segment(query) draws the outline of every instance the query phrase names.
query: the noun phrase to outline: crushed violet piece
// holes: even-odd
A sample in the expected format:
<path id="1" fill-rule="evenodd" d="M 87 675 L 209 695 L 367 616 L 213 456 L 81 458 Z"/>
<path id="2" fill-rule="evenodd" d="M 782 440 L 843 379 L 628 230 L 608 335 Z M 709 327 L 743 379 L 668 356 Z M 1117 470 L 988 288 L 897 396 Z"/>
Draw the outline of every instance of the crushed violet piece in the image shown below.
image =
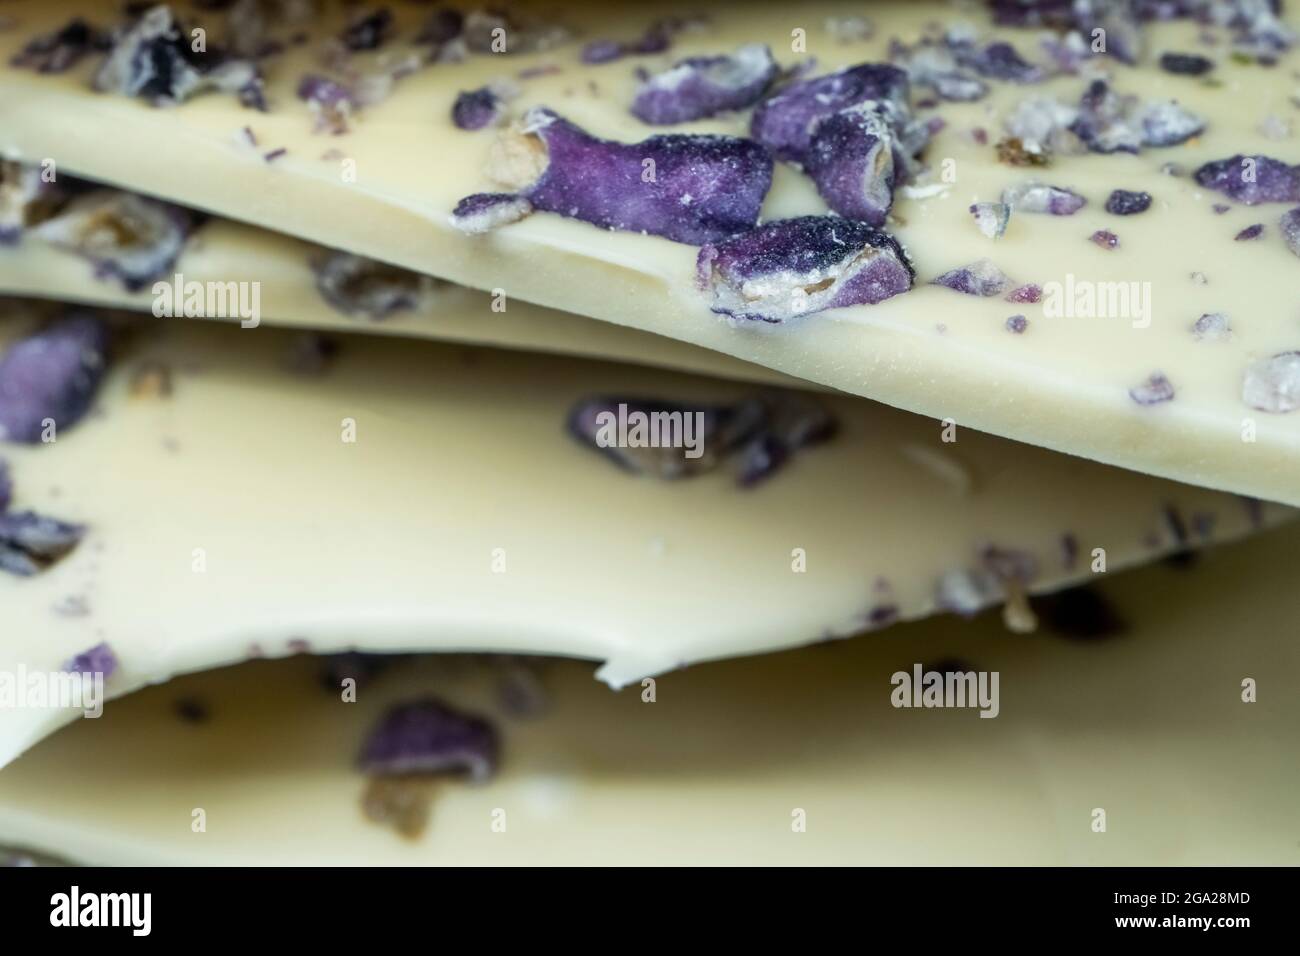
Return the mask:
<path id="1" fill-rule="evenodd" d="M 85 534 L 85 526 L 65 522 L 29 512 L 7 512 L 0 514 L 0 570 L 19 576 L 32 576 L 51 566 L 72 551 Z"/>
<path id="2" fill-rule="evenodd" d="M 1079 112 L 1077 107 L 1066 104 L 1051 96 L 1031 96 L 1021 100 L 1013 111 L 1002 123 L 1008 137 L 998 144 L 1000 161 L 1013 165 L 1047 165 L 1050 153 L 1075 154 L 1086 152 L 1086 148 L 1070 128 L 1076 122 Z"/>
<path id="3" fill-rule="evenodd" d="M 1104 249 L 1111 250 L 1118 248 L 1119 244 L 1119 239 L 1117 235 L 1111 231 L 1107 230 L 1097 230 L 1089 237 L 1091 242 Z"/>
<path id="4" fill-rule="evenodd" d="M 45 74 L 63 73 L 70 69 L 89 53 L 107 49 L 107 38 L 97 29 L 80 18 L 74 18 L 57 31 L 34 38 L 11 58 L 11 65 Z"/>
<path id="5" fill-rule="evenodd" d="M 895 139 L 890 127 L 870 104 L 848 108 L 818 122 L 804 167 L 830 209 L 843 217 L 862 221 L 876 227 L 883 226 L 893 202 L 895 184 L 899 177 L 894 161 Z"/>
<path id="6" fill-rule="evenodd" d="M 1116 94 L 1105 80 L 1099 79 L 1092 82 L 1081 98 L 1078 117 L 1070 127 L 1092 151 L 1105 154 L 1119 152 L 1139 153 L 1143 147 L 1165 147 L 1181 144 L 1204 130 L 1206 121 L 1171 101 L 1142 101 L 1137 96 Z"/>
<path id="7" fill-rule="evenodd" d="M 1231 334 L 1231 328 L 1228 316 L 1223 313 L 1206 313 L 1199 317 L 1193 325 L 1192 330 L 1194 336 L 1197 340 L 1210 341 L 1217 341 L 1229 338 Z"/>
<path id="8" fill-rule="evenodd" d="M 646 233 L 697 246 L 753 229 L 771 182 L 772 159 L 762 147 L 752 141 L 721 135 L 663 134 L 632 144 L 598 139 L 546 108 L 534 108 L 503 137 L 504 170 L 492 170 L 496 179 L 536 177 L 516 194 L 538 211 L 551 212 L 609 229 Z M 480 227 L 504 211 L 516 216 L 528 208 L 489 194 L 460 201 L 452 219 L 463 230 L 466 224 Z"/>
<path id="9" fill-rule="evenodd" d="M 436 280 L 414 272 L 342 251 L 327 251 L 313 257 L 310 263 L 319 293 L 335 309 L 349 316 L 375 321 L 383 320 L 400 311 L 418 308 L 428 293 L 434 288 Z"/>
<path id="10" fill-rule="evenodd" d="M 584 64 L 597 65 L 612 62 L 622 58 L 626 53 L 626 48 L 624 44 L 618 41 L 608 40 L 596 40 L 588 43 L 584 46 L 580 54 L 580 59 Z"/>
<path id="11" fill-rule="evenodd" d="M 1296 207 L 1283 214 L 1279 220 L 1279 226 L 1285 243 L 1290 251 L 1296 256 L 1300 256 L 1300 207 Z"/>
<path id="12" fill-rule="evenodd" d="M 1111 192 L 1105 204 L 1105 209 L 1109 214 L 1125 216 L 1143 213 L 1149 209 L 1152 203 L 1152 198 L 1150 194 L 1142 191 L 1133 191 L 1117 189 Z"/>
<path id="13" fill-rule="evenodd" d="M 1264 233 L 1264 226 L 1261 222 L 1246 227 L 1239 231 L 1234 237 L 1234 241 L 1245 241 L 1257 239 Z"/>
<path id="14" fill-rule="evenodd" d="M 792 392 L 788 393 L 774 393 L 762 400 L 767 416 L 763 429 L 738 451 L 737 481 L 742 487 L 750 488 L 768 479 L 799 451 L 828 441 L 838 433 L 838 421 L 820 403 Z"/>
<path id="15" fill-rule="evenodd" d="M 107 643 L 102 642 L 71 658 L 62 668 L 67 672 L 89 674 L 102 674 L 105 679 L 111 677 L 117 670 L 119 666 L 119 661 L 115 653 Z"/>
<path id="16" fill-rule="evenodd" d="M 522 220 L 533 212 L 533 206 L 527 199 L 513 194 L 499 193 L 480 193 L 466 197 L 459 201 L 451 217 L 452 224 L 466 234 L 477 235 L 489 232 L 501 226 Z"/>
<path id="17" fill-rule="evenodd" d="M 1243 400 L 1249 407 L 1265 412 L 1279 414 L 1293 411 L 1300 407 L 1300 351 L 1288 351 L 1263 359 L 1257 360 L 1247 367 L 1243 381 L 1242 394 Z"/>
<path id="18" fill-rule="evenodd" d="M 1004 203 L 980 202 L 971 205 L 969 209 L 981 233 L 990 239 L 997 239 L 1004 235 L 1008 225 L 1012 208 Z"/>
<path id="19" fill-rule="evenodd" d="M 163 4 L 149 9 L 130 27 L 114 36 L 113 46 L 92 80 L 94 90 L 143 98 L 156 105 L 171 105 L 183 102 L 196 94 L 210 89 L 237 94 L 241 104 L 264 110 L 263 81 L 256 65 L 248 60 L 227 57 L 220 51 L 196 52 L 192 48 L 187 31 L 176 22 L 169 7 Z"/>
<path id="20" fill-rule="evenodd" d="M 382 46 L 393 33 L 393 15 L 387 8 L 381 8 L 372 12 L 361 14 L 351 21 L 339 37 L 341 43 L 348 50 L 355 52 L 375 50 Z"/>
<path id="21" fill-rule="evenodd" d="M 1002 202 L 1011 207 L 1013 211 L 1029 213 L 1044 213 L 1061 216 L 1074 214 L 1086 204 L 1086 199 L 1068 189 L 1047 185 L 1035 180 L 1031 180 L 1005 188 L 1002 196 Z"/>
<path id="22" fill-rule="evenodd" d="M 1173 399 L 1175 395 L 1174 387 L 1167 377 L 1161 372 L 1154 372 L 1142 383 L 1129 390 L 1130 397 L 1140 405 L 1148 406 L 1167 402 Z"/>
<path id="23" fill-rule="evenodd" d="M 1041 286 L 1035 283 L 1027 283 L 1012 290 L 1004 297 L 1006 301 L 1021 304 L 1033 304 L 1041 301 L 1043 293 Z"/>
<path id="24" fill-rule="evenodd" d="M 688 27 L 688 22 L 679 18 L 668 18 L 654 22 L 639 39 L 629 42 L 624 42 L 607 39 L 600 39 L 587 43 L 580 52 L 580 61 L 586 64 L 593 65 L 609 63 L 629 55 L 644 55 L 666 52 L 672 44 L 673 35 Z"/>
<path id="25" fill-rule="evenodd" d="M 879 104 L 879 111 L 890 116 L 907 114 L 908 78 L 904 71 L 892 65 L 867 63 L 846 68 L 834 73 L 792 83 L 780 89 L 755 108 L 751 123 L 751 136 L 781 160 L 804 163 L 811 144 L 813 130 L 820 121 L 844 109 L 871 101 Z"/>
<path id="26" fill-rule="evenodd" d="M 452 121 L 457 128 L 468 131 L 481 129 L 497 123 L 503 117 L 502 100 L 491 87 L 487 86 L 475 90 L 462 92 L 457 96 L 452 109 Z"/>
<path id="27" fill-rule="evenodd" d="M 183 249 L 193 224 L 191 214 L 181 207 L 136 194 L 108 189 L 98 189 L 76 197 L 56 215 L 35 228 L 32 233 L 42 240 L 74 252 L 93 263 L 98 278 L 116 278 L 128 291 L 137 291 L 169 272 Z"/>
<path id="28" fill-rule="evenodd" d="M 97 319 L 79 315 L 65 318 L 27 337 L 13 342 L 0 358 L 0 441 L 35 444 L 43 440 L 47 419 L 53 421 L 56 428 L 65 429 L 76 424 L 89 409 L 105 369 L 109 337 L 107 328 Z"/>
<path id="29" fill-rule="evenodd" d="M 1248 205 L 1269 202 L 1300 202 L 1300 165 L 1292 166 L 1282 161 L 1261 155 L 1246 156 L 1238 154 L 1228 158 L 1206 163 L 1197 169 L 1194 176 L 1199 185 L 1223 194 L 1235 201 Z"/>
<path id="30" fill-rule="evenodd" d="M 356 98 L 352 90 L 329 78 L 314 74 L 306 74 L 300 81 L 296 91 L 299 99 L 305 101 L 315 118 L 314 127 L 316 131 L 327 131 L 336 135 L 348 132 L 348 118 L 357 107 Z"/>
<path id="31" fill-rule="evenodd" d="M 1197 77 L 1206 75 L 1215 68 L 1214 61 L 1202 55 L 1185 53 L 1168 52 L 1161 55 L 1158 62 L 1161 69 L 1171 74 L 1193 76 Z"/>
<path id="32" fill-rule="evenodd" d="M 1022 314 L 1017 314 L 1007 318 L 1005 324 L 1006 329 L 1011 332 L 1017 334 L 1021 334 L 1025 332 L 1028 326 L 1028 319 Z"/>
<path id="33" fill-rule="evenodd" d="M 12 498 L 12 480 L 10 476 L 9 467 L 5 460 L 0 459 L 0 514 L 2 514 L 7 510 Z"/>
<path id="34" fill-rule="evenodd" d="M 1217 215 L 1223 215 L 1230 211 L 1232 207 L 1228 204 L 1220 203 L 1216 203 L 1211 206 L 1213 212 Z"/>
<path id="35" fill-rule="evenodd" d="M 966 266 L 951 270 L 931 280 L 931 284 L 945 287 L 964 294 L 987 297 L 1003 294 L 1012 284 L 1011 280 L 988 259 L 981 259 Z"/>
<path id="36" fill-rule="evenodd" d="M 631 112 L 645 123 L 652 125 L 668 125 L 687 122 L 749 107 L 759 100 L 779 74 L 779 68 L 766 45 L 754 43 L 742 46 L 730 55 L 690 58 L 680 61 L 664 72 L 652 76 L 642 83 L 631 106 Z"/>
<path id="37" fill-rule="evenodd" d="M 775 221 L 700 250 L 697 259 L 697 276 L 702 289 L 713 291 L 712 311 L 739 319 L 776 323 L 828 309 L 861 304 L 874 304 L 911 289 L 915 272 L 904 250 L 893 237 L 864 223 L 833 216 L 806 216 Z"/>
<path id="38" fill-rule="evenodd" d="M 484 719 L 458 712 L 433 699 L 424 699 L 396 706 L 390 709 L 372 730 L 364 742 L 359 759 L 360 768 L 368 774 L 390 775 L 464 773 L 473 781 L 481 783 L 490 778 L 495 771 L 499 746 L 496 729 Z"/>

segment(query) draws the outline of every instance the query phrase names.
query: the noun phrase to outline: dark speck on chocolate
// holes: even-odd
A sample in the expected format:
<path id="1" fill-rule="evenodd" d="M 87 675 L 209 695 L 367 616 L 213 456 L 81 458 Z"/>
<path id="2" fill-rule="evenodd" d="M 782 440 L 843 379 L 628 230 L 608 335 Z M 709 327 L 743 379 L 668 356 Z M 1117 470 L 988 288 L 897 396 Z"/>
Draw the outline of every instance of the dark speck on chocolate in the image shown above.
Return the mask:
<path id="1" fill-rule="evenodd" d="M 1239 231 L 1234 237 L 1235 241 L 1245 241 L 1257 239 L 1264 233 L 1264 226 L 1261 222 L 1246 227 Z"/>
<path id="2" fill-rule="evenodd" d="M 1046 628 L 1061 636 L 1076 640 L 1094 640 L 1118 636 L 1126 630 L 1126 625 L 1110 602 L 1095 588 L 1086 585 L 1030 598 L 1031 605 Z"/>

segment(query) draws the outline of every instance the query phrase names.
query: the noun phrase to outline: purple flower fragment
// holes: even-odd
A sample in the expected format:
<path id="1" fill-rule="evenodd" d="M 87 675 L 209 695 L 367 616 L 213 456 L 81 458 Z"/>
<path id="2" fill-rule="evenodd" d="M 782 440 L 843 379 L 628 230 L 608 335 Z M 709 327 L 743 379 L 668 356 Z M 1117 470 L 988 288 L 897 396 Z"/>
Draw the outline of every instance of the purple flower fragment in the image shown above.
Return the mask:
<path id="1" fill-rule="evenodd" d="M 65 672 L 88 674 L 102 674 L 105 679 L 111 677 L 117 670 L 119 666 L 119 660 L 109 644 L 102 642 L 69 659 L 62 668 Z"/>
<path id="2" fill-rule="evenodd" d="M 1098 79 L 1091 83 L 1081 98 L 1078 116 L 1069 128 L 1093 151 L 1105 154 L 1120 152 L 1137 153 L 1144 147 L 1166 147 L 1181 144 L 1204 130 L 1206 121 L 1171 101 L 1142 101 L 1139 97 L 1116 93 L 1105 80 Z"/>
<path id="3" fill-rule="evenodd" d="M 764 101 L 755 109 L 751 122 L 751 136 L 782 160 L 802 163 L 806 159 L 815 127 L 822 120 L 847 108 L 871 101 L 881 104 L 880 111 L 888 115 L 907 115 L 908 75 L 897 67 L 886 64 L 861 64 L 827 75 L 797 82 L 786 86 Z"/>
<path id="4" fill-rule="evenodd" d="M 499 746 L 497 730 L 485 719 L 458 712 L 433 699 L 424 699 L 396 706 L 389 710 L 364 741 L 359 759 L 360 768 L 367 773 L 378 775 L 434 774 L 465 774 L 477 784 L 490 779 L 496 768 Z"/>
<path id="5" fill-rule="evenodd" d="M 1261 237 L 1264 231 L 1264 226 L 1261 222 L 1246 227 L 1239 231 L 1234 237 L 1234 241 L 1247 241 L 1257 239 Z"/>
<path id="6" fill-rule="evenodd" d="M 452 214 L 451 221 L 456 228 L 469 235 L 484 234 L 502 226 L 522 220 L 533 212 L 533 206 L 528 200 L 515 194 L 497 193 L 480 193 L 466 197 L 459 201 Z"/>
<path id="7" fill-rule="evenodd" d="M 1197 169 L 1193 177 L 1199 185 L 1225 195 L 1234 201 L 1248 205 L 1270 202 L 1300 202 L 1300 165 L 1293 165 L 1262 155 L 1247 156 L 1238 154 L 1225 159 L 1208 162 Z"/>
<path id="8" fill-rule="evenodd" d="M 1286 212 L 1279 218 L 1279 225 L 1285 244 L 1294 255 L 1300 257 L 1300 206 Z"/>
<path id="9" fill-rule="evenodd" d="M 1288 351 L 1254 362 L 1248 366 L 1243 377 L 1242 399 L 1250 407 L 1267 413 L 1278 414 L 1287 413 L 1300 408 L 1300 351 Z"/>
<path id="10" fill-rule="evenodd" d="M 29 512 L 7 512 L 0 515 L 0 570 L 18 576 L 31 576 L 42 572 L 72 551 L 84 536 L 85 526 L 65 522 Z"/>
<path id="11" fill-rule="evenodd" d="M 762 44 L 745 44 L 729 55 L 690 58 L 680 61 L 664 72 L 649 77 L 640 87 L 631 106 L 632 114 L 650 125 L 668 125 L 696 120 L 749 107 L 759 100 L 778 75 L 779 69 L 768 47 Z"/>
<path id="12" fill-rule="evenodd" d="M 1073 215 L 1086 205 L 1086 199 L 1080 195 L 1064 188 L 1044 184 L 1034 179 L 1006 188 L 1002 195 L 1002 202 L 1010 207 L 1013 212 L 1034 213 L 1044 213 L 1059 216 Z"/>
<path id="13" fill-rule="evenodd" d="M 34 444 L 43 441 L 47 420 L 53 421 L 57 429 L 66 429 L 76 424 L 90 408 L 106 366 L 109 337 L 107 328 L 98 320 L 87 316 L 71 316 L 14 343 L 0 356 L 0 441 Z"/>
<path id="14" fill-rule="evenodd" d="M 581 62 L 591 65 L 596 65 L 613 62 L 629 55 L 645 55 L 665 52 L 671 46 L 674 34 L 682 30 L 688 25 L 688 21 L 678 18 L 668 18 L 653 23 L 639 39 L 630 42 L 626 42 L 604 39 L 592 41 L 585 45 L 580 53 Z"/>
<path id="15" fill-rule="evenodd" d="M 1096 230 L 1089 238 L 1091 242 L 1103 249 L 1112 250 L 1119 247 L 1119 237 L 1114 233 L 1108 230 Z"/>
<path id="16" fill-rule="evenodd" d="M 314 74 L 307 74 L 302 77 L 297 88 L 297 96 L 307 104 L 315 118 L 314 127 L 316 131 L 328 131 L 336 136 L 348 131 L 348 119 L 358 106 L 356 96 L 351 89 L 329 78 Z"/>
<path id="17" fill-rule="evenodd" d="M 8 509 L 12 496 L 12 481 L 10 476 L 9 467 L 5 460 L 0 459 L 0 514 L 2 514 Z"/>
<path id="18" fill-rule="evenodd" d="M 1043 293 L 1041 286 L 1034 283 L 1028 283 L 1015 288 L 1004 297 L 1004 301 L 1020 304 L 1033 304 L 1041 301 Z"/>
<path id="19" fill-rule="evenodd" d="M 489 87 L 485 86 L 476 90 L 462 92 L 457 96 L 452 109 L 452 121 L 457 128 L 469 131 L 482 129 L 498 122 L 503 114 L 501 98 Z"/>
<path id="20" fill-rule="evenodd" d="M 1007 330 L 1015 334 L 1023 334 L 1026 330 L 1028 326 L 1028 319 L 1022 314 L 1017 314 L 1007 318 L 1005 322 L 1005 326 Z"/>
<path id="21" fill-rule="evenodd" d="M 1130 397 L 1140 405 L 1147 406 L 1168 402 L 1174 398 L 1175 394 L 1174 386 L 1162 372 L 1154 372 L 1142 383 L 1129 390 Z"/>
<path id="22" fill-rule="evenodd" d="M 712 311 L 738 319 L 778 323 L 827 309 L 862 304 L 875 304 L 911 289 L 915 273 L 905 251 L 893 237 L 866 224 L 833 216 L 807 216 L 767 223 L 751 231 L 701 249 L 697 259 L 697 276 L 702 289 L 713 292 Z"/>
<path id="23" fill-rule="evenodd" d="M 1199 341 L 1218 341 L 1228 339 L 1231 335 L 1230 319 L 1223 313 L 1207 313 L 1200 316 L 1192 326 L 1193 335 Z"/>
<path id="24" fill-rule="evenodd" d="M 597 65 L 608 63 L 620 59 L 625 55 L 626 49 L 624 44 L 618 41 L 608 40 L 596 40 L 585 45 L 580 54 L 580 59 L 584 64 Z"/>
<path id="25" fill-rule="evenodd" d="M 748 140 L 718 135 L 665 134 L 630 145 L 596 138 L 546 108 L 535 108 L 526 115 L 520 127 L 509 133 L 519 153 L 532 155 L 542 166 L 537 178 L 514 195 L 536 210 L 550 212 L 610 229 L 644 233 L 696 245 L 718 241 L 753 228 L 771 183 L 772 159 L 761 146 Z M 510 204 L 499 195 L 486 194 L 460 201 L 452 219 L 459 228 L 484 226 L 501 214 L 520 215 L 527 207 L 520 203 Z"/>
<path id="26" fill-rule="evenodd" d="M 342 251 L 328 251 L 312 258 L 310 262 L 318 291 L 328 304 L 343 314 L 372 321 L 381 321 L 398 312 L 418 308 L 433 288 L 435 280 L 417 273 L 384 263 Z"/>
<path id="27" fill-rule="evenodd" d="M 80 18 L 74 18 L 59 30 L 34 38 L 10 59 L 11 65 L 45 74 L 57 74 L 66 72 L 78 63 L 86 54 L 107 49 L 107 39 L 99 30 Z"/>
<path id="28" fill-rule="evenodd" d="M 1111 192 L 1105 204 L 1105 209 L 1109 214 L 1124 216 L 1139 214 L 1148 210 L 1153 202 L 1150 193 L 1117 189 Z"/>
<path id="29" fill-rule="evenodd" d="M 898 177 L 894 160 L 895 139 L 889 126 L 870 104 L 846 109 L 818 122 L 804 167 L 830 209 L 844 217 L 862 221 L 876 227 L 883 226 L 893 202 L 895 182 Z"/>
<path id="30" fill-rule="evenodd" d="M 985 202 L 971 204 L 969 211 L 972 215 L 978 228 L 982 234 L 991 239 L 997 239 L 1004 235 L 1010 220 L 1011 207 L 1003 203 Z"/>
<path id="31" fill-rule="evenodd" d="M 169 272 L 183 249 L 193 224 L 191 214 L 183 208 L 132 193 L 108 189 L 100 189 L 75 197 L 59 214 L 37 226 L 32 232 L 41 239 L 74 252 L 93 263 L 99 278 L 115 278 L 129 291 L 138 291 Z"/>
<path id="32" fill-rule="evenodd" d="M 1159 65 L 1162 70 L 1172 74 L 1199 77 L 1207 74 L 1214 69 L 1214 61 L 1204 56 L 1196 54 L 1168 52 L 1161 55 L 1159 59 Z"/>
<path id="33" fill-rule="evenodd" d="M 931 280 L 931 284 L 941 286 L 964 294 L 982 297 L 989 297 L 1002 294 L 1013 285 L 1011 280 L 995 265 L 989 259 L 981 259 L 966 266 L 951 270 Z"/>

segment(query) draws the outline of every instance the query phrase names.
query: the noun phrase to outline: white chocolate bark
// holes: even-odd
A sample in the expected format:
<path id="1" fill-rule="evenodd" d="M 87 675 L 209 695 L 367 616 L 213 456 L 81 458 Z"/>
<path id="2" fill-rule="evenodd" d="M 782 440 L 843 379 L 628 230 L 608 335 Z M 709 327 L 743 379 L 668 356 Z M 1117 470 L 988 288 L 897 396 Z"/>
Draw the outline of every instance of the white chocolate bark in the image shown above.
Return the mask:
<path id="1" fill-rule="evenodd" d="M 1252 362 L 1300 347 L 1295 311 L 1300 273 L 1275 224 L 1285 205 L 1235 206 L 1221 217 L 1211 210 L 1223 197 L 1159 170 L 1171 161 L 1186 168 L 1241 153 L 1294 158 L 1293 140 L 1278 140 L 1270 117 L 1290 117 L 1294 51 L 1272 69 L 1232 62 L 1225 42 L 1206 51 L 1217 60 L 1215 88 L 1144 65 L 1111 68 L 1119 92 L 1179 101 L 1209 121 L 1205 133 L 1186 145 L 1129 155 L 1060 156 L 1047 170 L 1014 169 L 992 161 L 1004 120 L 1025 97 L 1047 95 L 1076 102 L 1087 80 L 1065 76 L 1034 87 L 994 82 L 988 99 L 939 109 L 947 124 L 926 150 L 931 177 L 896 203 L 893 231 L 907 246 L 919 271 L 917 289 L 877 305 L 824 312 L 778 330 L 733 327 L 714 315 L 693 283 L 695 248 L 648 236 L 614 233 L 544 213 L 478 238 L 456 234 L 446 218 L 461 196 L 493 188 L 485 173 L 492 133 L 456 131 L 449 118 L 455 95 L 510 75 L 521 89 L 509 110 L 547 105 L 598 135 L 631 142 L 654 132 L 629 114 L 638 64 L 655 71 L 686 55 L 723 53 L 745 42 L 767 42 L 785 66 L 804 57 L 791 51 L 792 31 L 802 30 L 820 71 L 882 58 L 892 36 L 915 41 L 926 22 L 950 20 L 953 9 L 939 3 L 873 4 L 874 37 L 847 44 L 827 31 L 824 21 L 842 7 L 718 3 L 704 28 L 679 35 L 670 53 L 587 68 L 578 62 L 578 41 L 535 54 L 472 55 L 461 63 L 441 63 L 398 80 L 388 98 L 361 110 L 341 137 L 313 132 L 314 117 L 294 93 L 302 74 L 321 71 L 321 40 L 340 31 L 342 14 L 320 19 L 309 42 L 268 63 L 267 115 L 241 109 L 230 95 L 204 94 L 170 110 L 90 90 L 91 61 L 64 75 L 45 76 L 4 66 L 0 146 L 30 161 L 52 158 L 63 168 L 486 289 L 503 287 L 510 296 L 666 335 L 900 407 L 1035 444 L 1201 485 L 1300 504 L 1300 414 L 1259 412 L 1243 402 L 1243 377 Z M 924 283 L 942 273 L 987 256 L 1016 282 L 1059 283 L 1063 289 L 1131 281 L 1149 297 L 1150 311 L 1118 318 L 1049 317 L 1043 308 L 968 297 Z M 990 240 L 975 226 L 967 206 L 994 200 L 1030 175 L 1083 194 L 1089 205 L 1075 216 L 1014 215 L 1003 239 Z M 9 5 L 20 26 L 0 36 L 0 60 L 78 11 L 95 20 L 97 4 L 19 2 Z M 824 210 L 808 178 L 780 165 L 763 213 L 768 219 Z M 632 38 L 648 25 L 631 8 L 582 8 L 583 38 Z M 1201 51 L 1196 23 L 1149 25 L 1150 50 Z M 1156 201 L 1143 215 L 1119 218 L 1104 213 L 1103 202 L 1113 188 L 1149 191 Z M 1128 394 L 1158 371 L 1174 385 L 1174 400 L 1143 408 Z M 1234 331 L 1226 341 L 1197 341 L 1190 328 L 1205 313 L 1226 313 Z M 745 133 L 747 112 L 679 126 L 681 130 Z M 1002 30 L 1027 56 L 1036 54 L 1034 31 Z M 1107 227 L 1119 235 L 1119 249 L 1100 249 L 1088 236 Z M 1237 231 L 1259 221 L 1267 226 L 1263 240 L 1236 243 Z M 1028 316 L 1027 332 L 1009 335 L 1004 323 L 1013 312 Z M 699 13 L 695 7 L 668 5 L 654 14 Z M 978 146 L 971 134 L 977 126 L 989 132 L 990 145 Z M 520 78 L 519 72 L 550 65 L 560 71 Z M 420 11 L 398 8 L 406 31 Z M 973 7 L 967 17 L 984 30 L 985 15 Z M 256 133 L 256 148 L 239 137 L 245 125 Z M 405 53 L 400 31 L 386 53 Z M 949 159 L 955 183 L 941 178 Z"/>
<path id="2" fill-rule="evenodd" d="M 89 647 L 107 641 L 122 662 L 106 688 L 114 695 L 181 673 L 298 649 L 467 650 L 567 655 L 605 662 L 599 675 L 615 687 L 697 661 L 807 643 L 935 612 L 946 576 L 981 569 L 985 548 L 1006 549 L 1034 562 L 1027 589 L 1043 591 L 1094 578 L 1099 553 L 1108 574 L 1187 547 L 1232 539 L 1293 516 L 1292 509 L 1140 475 L 959 429 L 948 443 L 941 425 L 853 397 L 819 397 L 841 422 L 836 440 L 801 452 L 763 484 L 743 490 L 725 469 L 674 482 L 629 473 L 565 433 L 565 420 L 576 401 L 594 393 L 705 402 L 753 395 L 751 386 L 628 367 L 364 336 L 349 337 L 323 374 L 307 376 L 283 368 L 292 334 L 216 323 L 132 320 L 93 413 L 48 445 L 2 447 L 15 485 L 11 507 L 89 526 L 73 553 L 34 577 L 0 576 L 6 638 L 0 645 L 0 669 L 55 670 Z M 72 716 L 67 711 L 18 710 L 1 713 L 0 765 Z M 131 382 L 160 368 L 171 373 L 172 395 L 140 394 Z M 26 324 L 9 318 L 0 327 L 11 338 Z"/>
<path id="3" fill-rule="evenodd" d="M 0 773 L 0 841 L 95 864 L 761 864 L 1287 865 L 1295 862 L 1296 791 L 1300 784 L 1300 698 L 1294 691 L 1300 648 L 1294 640 L 1293 557 L 1300 538 L 1292 527 L 1214 552 L 1189 570 L 1155 566 L 1108 580 L 1101 588 L 1130 626 L 1127 637 L 1085 644 L 1008 635 L 989 617 L 972 623 L 939 618 L 902 626 L 891 636 L 705 665 L 658 679 L 655 703 L 643 703 L 639 687 L 614 695 L 590 681 L 590 665 L 556 661 L 541 673 L 548 709 L 530 721 L 503 712 L 489 668 L 433 658 L 397 664 L 360 688 L 355 704 L 319 686 L 319 663 L 300 657 L 184 677 L 110 704 L 105 717 L 66 728 Z M 428 831 L 411 841 L 364 819 L 359 805 L 366 781 L 353 764 L 363 738 L 388 705 L 430 694 L 497 723 L 504 746 L 500 774 L 484 787 L 449 779 L 434 790 Z M 973 710 L 898 710 L 890 705 L 891 673 L 958 655 L 974 669 L 1000 672 L 999 717 L 981 720 Z M 203 705 L 208 721 L 186 724 L 174 711 L 181 698 Z M 1257 682 L 1257 702 L 1243 703 L 1243 679 Z M 193 832 L 196 808 L 205 811 L 206 832 Z M 1097 809 L 1105 810 L 1105 832 L 1094 832 Z M 793 832 L 796 810 L 804 812 L 805 832 Z"/>

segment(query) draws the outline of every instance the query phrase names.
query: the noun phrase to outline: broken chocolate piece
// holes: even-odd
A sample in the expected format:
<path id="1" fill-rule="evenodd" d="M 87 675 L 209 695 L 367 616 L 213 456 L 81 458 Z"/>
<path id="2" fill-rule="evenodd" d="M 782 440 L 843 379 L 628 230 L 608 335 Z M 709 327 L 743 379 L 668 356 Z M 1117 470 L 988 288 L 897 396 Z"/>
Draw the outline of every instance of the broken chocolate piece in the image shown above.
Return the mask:
<path id="1" fill-rule="evenodd" d="M 860 304 L 874 304 L 911 289 L 915 273 L 904 250 L 893 237 L 866 224 L 833 216 L 807 216 L 771 222 L 728 240 L 702 248 L 697 259 L 697 275 L 702 288 L 713 291 L 712 311 L 739 319 L 776 323 L 828 309 Z"/>
<path id="2" fill-rule="evenodd" d="M 498 752 L 498 740 L 495 728 L 484 719 L 460 713 L 433 699 L 425 699 L 393 707 L 372 730 L 363 745 L 359 760 L 362 770 L 371 774 L 395 775 L 434 773 L 465 773 L 476 782 L 484 782 L 494 774 Z"/>
<path id="3" fill-rule="evenodd" d="M 1276 414 L 1287 413 L 1300 408 L 1300 351 L 1288 351 L 1252 363 L 1246 370 L 1243 381 L 1242 392 L 1243 401 L 1250 407 L 1262 411 Z"/>
<path id="4" fill-rule="evenodd" d="M 30 512 L 0 512 L 0 570 L 20 576 L 32 576 L 46 569 L 68 554 L 79 543 L 85 532 L 84 526 L 64 522 Z"/>
<path id="5" fill-rule="evenodd" d="M 13 342 L 0 358 L 0 441 L 36 444 L 45 439 L 48 422 L 50 435 L 56 438 L 55 428 L 66 429 L 76 424 L 89 409 L 104 371 L 109 332 L 102 323 L 88 316 L 74 316 L 59 321 L 32 335 Z"/>
<path id="6" fill-rule="evenodd" d="M 676 63 L 668 70 L 650 77 L 640 86 L 630 111 L 644 122 L 653 125 L 667 125 L 691 121 L 749 107 L 763 95 L 780 71 L 767 45 L 754 43 L 742 46 L 730 55 L 689 58 Z"/>

